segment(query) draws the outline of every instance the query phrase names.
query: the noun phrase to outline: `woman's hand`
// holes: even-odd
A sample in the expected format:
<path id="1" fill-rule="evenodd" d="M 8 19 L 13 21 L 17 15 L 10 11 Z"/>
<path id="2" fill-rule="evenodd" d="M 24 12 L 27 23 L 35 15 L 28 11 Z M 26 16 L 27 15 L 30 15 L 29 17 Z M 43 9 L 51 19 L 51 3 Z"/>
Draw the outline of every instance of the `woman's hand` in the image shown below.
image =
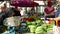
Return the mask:
<path id="1" fill-rule="evenodd" d="M 50 20 L 54 20 L 54 18 L 50 18 Z"/>
<path id="2" fill-rule="evenodd" d="M 55 19 L 53 18 L 46 18 L 53 21 Z"/>

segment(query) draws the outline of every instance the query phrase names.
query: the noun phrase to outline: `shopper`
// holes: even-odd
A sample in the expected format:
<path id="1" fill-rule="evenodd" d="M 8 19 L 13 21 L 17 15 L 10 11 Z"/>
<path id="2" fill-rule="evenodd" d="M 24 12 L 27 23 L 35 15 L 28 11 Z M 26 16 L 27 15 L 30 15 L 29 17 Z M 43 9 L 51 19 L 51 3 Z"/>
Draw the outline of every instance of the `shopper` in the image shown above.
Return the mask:
<path id="1" fill-rule="evenodd" d="M 55 14 L 55 18 L 50 18 L 50 20 L 57 20 L 58 21 L 57 25 L 55 21 L 55 26 L 53 28 L 53 34 L 60 34 L 60 6 L 58 6 L 58 8 Z M 57 26 L 58 26 L 58 27 L 57 28 Z"/>
<path id="2" fill-rule="evenodd" d="M 52 18 L 56 17 L 54 15 L 54 8 L 52 7 L 53 3 L 50 1 L 48 1 L 48 3 L 45 9 L 44 8 L 45 13 L 45 17 L 48 18 L 52 17 Z"/>
<path id="3" fill-rule="evenodd" d="M 50 20 L 55 20 L 59 22 L 56 24 L 56 22 L 55 22 L 55 26 L 53 27 L 53 34 L 60 34 L 60 0 L 57 0 L 58 1 L 58 3 L 59 4 L 57 8 L 57 11 L 55 12 L 55 18 L 50 18 Z M 56 26 L 56 25 L 58 25 Z M 57 26 L 58 26 L 58 27 Z"/>
<path id="4" fill-rule="evenodd" d="M 58 24 L 59 28 L 60 26 L 60 18 L 57 17 L 60 17 L 60 3 L 59 5 L 60 1 L 60 0 L 58 0 L 58 6 L 57 10 L 55 14 L 55 16 L 58 20 L 59 23 Z M 56 24 L 56 23 L 55 22 L 55 24 Z"/>

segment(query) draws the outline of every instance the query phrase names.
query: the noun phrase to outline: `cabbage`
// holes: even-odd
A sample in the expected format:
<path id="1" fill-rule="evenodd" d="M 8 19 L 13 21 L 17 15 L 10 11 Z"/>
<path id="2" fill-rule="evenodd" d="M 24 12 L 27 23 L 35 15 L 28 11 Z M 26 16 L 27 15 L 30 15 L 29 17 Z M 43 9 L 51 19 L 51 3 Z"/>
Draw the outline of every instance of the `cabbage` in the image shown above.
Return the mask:
<path id="1" fill-rule="evenodd" d="M 42 20 L 37 20 L 35 21 L 37 25 L 37 26 L 41 26 L 43 24 Z"/>
<path id="2" fill-rule="evenodd" d="M 42 23 L 42 20 L 36 20 L 36 23 Z"/>
<path id="3" fill-rule="evenodd" d="M 26 22 L 27 26 L 33 24 L 31 22 L 27 21 Z"/>
<path id="4" fill-rule="evenodd" d="M 52 28 L 54 26 L 50 24 L 49 23 L 48 28 Z"/>
<path id="5" fill-rule="evenodd" d="M 28 26 L 29 28 L 31 33 L 34 33 L 36 29 L 36 26 L 34 25 L 30 25 Z"/>
<path id="6" fill-rule="evenodd" d="M 32 22 L 31 21 L 32 25 L 36 25 L 36 22 Z"/>
<path id="7" fill-rule="evenodd" d="M 49 31 L 53 29 L 54 28 L 48 28 L 47 31 Z"/>
<path id="8" fill-rule="evenodd" d="M 40 34 L 46 34 L 46 33 L 42 28 L 42 26 L 40 26 L 36 28 L 35 33 Z"/>
<path id="9" fill-rule="evenodd" d="M 42 25 L 43 30 L 47 32 L 47 24 L 42 24 L 41 27 Z"/>
<path id="10" fill-rule="evenodd" d="M 48 26 L 47 29 L 47 31 L 49 31 L 53 29 L 54 23 L 46 25 Z"/>
<path id="11" fill-rule="evenodd" d="M 40 23 L 40 20 L 36 20 L 36 23 Z"/>
<path id="12" fill-rule="evenodd" d="M 54 24 L 49 24 L 47 25 L 49 30 L 50 27 L 51 28 L 53 28 Z"/>
<path id="13" fill-rule="evenodd" d="M 41 26 L 37 27 L 37 28 L 35 32 L 38 33 L 42 33 L 43 31 Z"/>
<path id="14" fill-rule="evenodd" d="M 37 27 L 35 31 L 35 33 L 42 34 L 46 34 L 46 32 L 52 30 L 53 25 L 52 24 L 48 25 L 46 24 L 42 24 L 42 25 Z"/>

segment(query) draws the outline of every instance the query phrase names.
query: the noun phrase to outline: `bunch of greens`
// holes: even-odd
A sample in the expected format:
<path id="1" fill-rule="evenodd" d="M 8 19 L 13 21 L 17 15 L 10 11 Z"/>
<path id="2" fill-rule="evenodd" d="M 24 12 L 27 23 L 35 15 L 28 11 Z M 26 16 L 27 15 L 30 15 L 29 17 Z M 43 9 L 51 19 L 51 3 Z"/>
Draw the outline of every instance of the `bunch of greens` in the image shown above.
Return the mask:
<path id="1" fill-rule="evenodd" d="M 46 32 L 52 30 L 52 29 L 54 25 L 55 24 L 42 24 L 42 25 L 37 27 L 35 31 L 35 33 L 40 34 L 46 34 Z"/>
<path id="2" fill-rule="evenodd" d="M 36 20 L 34 21 L 26 21 L 27 30 L 28 28 L 32 34 L 33 33 L 34 33 L 37 27 L 42 25 L 43 24 L 42 20 Z"/>
<path id="3" fill-rule="evenodd" d="M 54 23 L 50 24 L 45 24 L 42 22 L 44 21 L 38 18 L 34 18 L 37 20 L 33 21 L 26 21 L 27 30 L 28 28 L 30 32 L 33 33 L 42 34 L 46 34 L 47 31 L 52 30 Z"/>
<path id="4" fill-rule="evenodd" d="M 44 23 L 43 22 L 42 20 L 37 20 L 33 21 L 26 21 L 26 25 L 28 26 L 29 25 L 35 25 L 40 26 Z"/>
<path id="5" fill-rule="evenodd" d="M 36 28 L 35 33 L 38 34 L 46 34 L 46 32 L 44 31 L 42 26 L 40 26 Z"/>
<path id="6" fill-rule="evenodd" d="M 36 25 L 29 25 L 28 27 L 30 28 L 30 32 L 33 33 L 35 33 L 35 31 L 37 27 Z"/>
<path id="7" fill-rule="evenodd" d="M 47 27 L 47 31 L 49 31 L 53 29 L 54 23 L 50 24 L 48 24 Z"/>

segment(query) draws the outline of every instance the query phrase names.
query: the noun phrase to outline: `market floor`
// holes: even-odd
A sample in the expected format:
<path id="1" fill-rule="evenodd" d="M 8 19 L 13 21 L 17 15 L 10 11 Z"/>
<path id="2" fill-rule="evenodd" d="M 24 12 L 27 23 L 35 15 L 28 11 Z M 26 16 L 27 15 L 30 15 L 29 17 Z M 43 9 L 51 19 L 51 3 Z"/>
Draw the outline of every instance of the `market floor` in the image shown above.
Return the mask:
<path id="1" fill-rule="evenodd" d="M 21 33 L 24 34 L 34 34 L 32 33 Z M 18 32 L 17 34 L 19 34 Z"/>

